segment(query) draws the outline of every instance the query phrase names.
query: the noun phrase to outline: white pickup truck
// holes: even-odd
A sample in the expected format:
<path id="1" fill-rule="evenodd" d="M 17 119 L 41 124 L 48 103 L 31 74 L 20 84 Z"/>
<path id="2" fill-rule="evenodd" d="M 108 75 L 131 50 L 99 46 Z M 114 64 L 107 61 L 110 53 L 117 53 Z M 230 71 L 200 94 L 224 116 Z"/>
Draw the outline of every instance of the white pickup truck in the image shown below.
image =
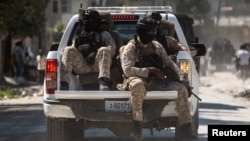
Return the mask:
<path id="1" fill-rule="evenodd" d="M 96 74 L 78 75 L 72 74 L 71 80 L 69 86 L 69 90 L 62 90 L 60 84 L 60 73 L 61 59 L 63 50 L 66 46 L 70 46 L 75 35 L 79 22 L 77 13 L 69 21 L 64 33 L 58 46 L 53 46 L 47 56 L 45 84 L 44 85 L 44 112 L 47 120 L 47 141 L 57 141 L 84 140 L 84 131 L 91 127 L 100 128 L 106 128 L 110 130 L 116 135 L 120 137 L 129 137 L 133 131 L 133 120 L 131 112 L 130 91 L 119 91 L 114 88 L 109 91 L 99 91 L 94 85 L 98 83 Z M 206 52 L 204 44 L 198 44 L 196 36 L 190 37 L 193 33 L 192 20 L 190 17 L 183 15 L 177 15 L 173 13 L 171 7 L 167 6 L 160 6 L 142 7 L 138 7 L 89 7 L 89 9 L 95 9 L 101 13 L 105 13 L 111 16 L 111 20 L 104 19 L 108 29 L 112 34 L 116 42 L 118 50 L 121 45 L 127 44 L 128 40 L 133 38 L 135 33 L 135 26 L 138 19 L 143 17 L 148 12 L 157 11 L 161 12 L 161 17 L 174 23 L 175 31 L 175 38 L 189 47 L 188 51 L 179 52 L 176 58 L 176 63 L 181 66 L 184 62 L 187 68 L 186 73 L 189 83 L 193 87 L 192 92 L 199 96 L 199 56 L 203 56 Z M 178 117 L 175 100 L 177 97 L 177 91 L 148 91 L 143 103 L 144 119 L 142 123 L 142 128 L 162 130 L 173 127 L 175 130 L 177 141 L 179 135 L 177 123 Z M 189 98 L 191 115 L 193 116 L 193 132 L 198 134 L 199 109 L 199 100 L 193 94 Z M 116 82 L 121 76 L 114 65 L 111 71 L 116 70 L 112 74 Z M 90 88 L 87 90 L 79 89 L 83 86 Z"/>

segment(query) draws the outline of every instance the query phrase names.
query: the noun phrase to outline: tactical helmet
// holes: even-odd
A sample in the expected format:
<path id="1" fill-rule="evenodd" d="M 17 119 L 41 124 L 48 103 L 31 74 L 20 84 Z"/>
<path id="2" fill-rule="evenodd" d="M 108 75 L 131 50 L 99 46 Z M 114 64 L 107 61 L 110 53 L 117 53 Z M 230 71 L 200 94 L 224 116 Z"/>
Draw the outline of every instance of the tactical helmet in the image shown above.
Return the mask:
<path id="1" fill-rule="evenodd" d="M 153 12 L 152 11 L 151 16 L 157 23 L 157 24 L 161 24 L 160 23 L 162 19 L 162 18 L 159 12 Z"/>
<path id="2" fill-rule="evenodd" d="M 136 32 L 138 35 L 140 40 L 143 44 L 147 44 L 152 41 L 155 37 L 156 33 L 157 24 L 153 18 L 149 16 L 147 16 L 143 17 L 144 18 L 138 20 L 136 27 Z"/>
<path id="3" fill-rule="evenodd" d="M 87 9 L 85 12 L 85 16 L 87 19 L 91 18 L 91 19 L 100 21 L 101 19 L 101 17 L 98 11 L 91 9 Z"/>
<path id="4" fill-rule="evenodd" d="M 94 30 L 98 30 L 101 22 L 101 17 L 98 11 L 91 9 L 87 9 L 84 14 L 84 23 L 86 27 L 85 27 L 87 31 Z"/>

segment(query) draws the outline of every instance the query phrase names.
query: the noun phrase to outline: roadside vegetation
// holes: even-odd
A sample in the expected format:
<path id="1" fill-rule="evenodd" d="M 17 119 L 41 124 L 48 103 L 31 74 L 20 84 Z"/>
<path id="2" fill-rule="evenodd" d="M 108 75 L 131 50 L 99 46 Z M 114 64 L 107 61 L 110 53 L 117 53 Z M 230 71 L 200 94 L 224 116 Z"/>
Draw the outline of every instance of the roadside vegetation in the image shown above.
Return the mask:
<path id="1" fill-rule="evenodd" d="M 1 86 L 0 84 L 0 100 L 5 99 L 10 99 L 17 98 L 22 97 L 16 93 L 13 88 L 6 86 Z"/>

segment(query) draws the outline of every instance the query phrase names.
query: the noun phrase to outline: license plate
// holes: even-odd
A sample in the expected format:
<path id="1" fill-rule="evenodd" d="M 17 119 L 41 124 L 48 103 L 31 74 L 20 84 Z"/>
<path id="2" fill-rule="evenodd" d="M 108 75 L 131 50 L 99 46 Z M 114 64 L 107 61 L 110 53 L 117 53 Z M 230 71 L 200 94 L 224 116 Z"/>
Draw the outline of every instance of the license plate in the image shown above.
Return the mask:
<path id="1" fill-rule="evenodd" d="M 125 101 L 120 101 L 110 100 L 106 100 L 105 103 L 105 111 L 110 112 L 131 112 L 131 104 L 129 100 Z"/>

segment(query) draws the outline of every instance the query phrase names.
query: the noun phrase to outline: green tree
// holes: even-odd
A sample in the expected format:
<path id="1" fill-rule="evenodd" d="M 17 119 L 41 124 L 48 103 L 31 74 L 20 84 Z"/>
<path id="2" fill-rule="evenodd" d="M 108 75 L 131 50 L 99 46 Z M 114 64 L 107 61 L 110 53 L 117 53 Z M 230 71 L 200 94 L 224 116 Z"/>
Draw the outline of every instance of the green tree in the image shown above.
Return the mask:
<path id="1" fill-rule="evenodd" d="M 54 27 L 54 30 L 55 28 L 56 32 L 54 32 L 53 36 L 54 42 L 55 42 L 59 43 L 63 34 L 65 27 L 62 21 L 57 21 Z"/>
<path id="2" fill-rule="evenodd" d="M 2 28 L 2 30 L 7 30 L 9 34 L 13 35 L 15 37 L 21 37 L 38 35 L 42 31 L 45 24 L 45 9 L 47 6 L 48 0 L 35 1 L 33 0 L 1 0 L 0 7 L 0 28 Z"/>
<path id="3" fill-rule="evenodd" d="M 65 27 L 62 21 L 57 21 L 54 28 L 55 28 L 57 32 L 63 33 L 63 31 L 65 28 Z"/>
<path id="4" fill-rule="evenodd" d="M 9 63 L 8 60 L 10 60 L 11 54 L 11 44 L 12 38 L 20 38 L 29 36 L 30 37 L 36 36 L 40 36 L 44 30 L 45 26 L 45 10 L 47 6 L 49 0 L 38 0 L 40 1 L 34 0 L 1 0 L 0 5 L 0 31 L 3 31 L 8 33 L 8 34 L 4 40 L 2 41 L 3 45 L 0 54 L 2 58 L 3 56 L 4 66 L 4 71 L 8 71 L 9 67 Z M 1 70 L 0 71 L 0 75 L 2 75 Z"/>

